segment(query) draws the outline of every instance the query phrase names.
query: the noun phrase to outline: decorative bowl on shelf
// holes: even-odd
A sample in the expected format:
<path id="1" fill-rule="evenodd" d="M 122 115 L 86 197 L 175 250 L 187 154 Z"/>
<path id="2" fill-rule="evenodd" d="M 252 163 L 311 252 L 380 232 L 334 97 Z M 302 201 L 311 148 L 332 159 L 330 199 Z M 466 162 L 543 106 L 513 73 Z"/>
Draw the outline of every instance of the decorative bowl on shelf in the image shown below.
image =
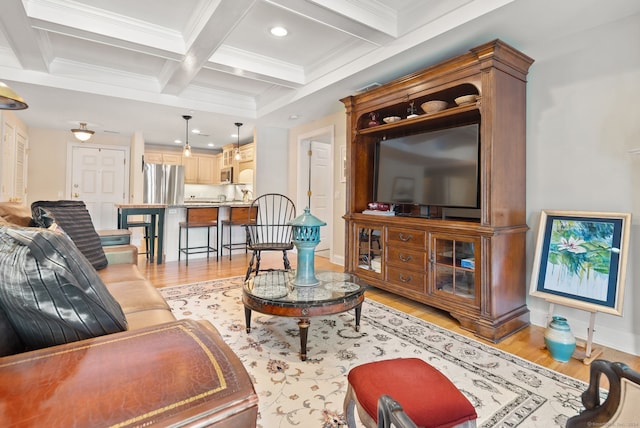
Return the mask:
<path id="1" fill-rule="evenodd" d="M 429 101 L 422 104 L 421 103 L 421 108 L 427 113 L 435 113 L 443 110 L 447 108 L 448 104 L 446 101 L 442 101 L 434 100 L 433 101 Z"/>
<path id="2" fill-rule="evenodd" d="M 455 103 L 459 106 L 473 103 L 477 101 L 478 96 L 476 95 L 463 95 L 465 96 L 461 96 L 454 99 Z"/>
<path id="3" fill-rule="evenodd" d="M 390 116 L 392 117 L 387 117 L 383 118 L 383 121 L 388 124 L 388 123 L 392 123 L 401 120 L 401 118 L 397 116 Z"/>

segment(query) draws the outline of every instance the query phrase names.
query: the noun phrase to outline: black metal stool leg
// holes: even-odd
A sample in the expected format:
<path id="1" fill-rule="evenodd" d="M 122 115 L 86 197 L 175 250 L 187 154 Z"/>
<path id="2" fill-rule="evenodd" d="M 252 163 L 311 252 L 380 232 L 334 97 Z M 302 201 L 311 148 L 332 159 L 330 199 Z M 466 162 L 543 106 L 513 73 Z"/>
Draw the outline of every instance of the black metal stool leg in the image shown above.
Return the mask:
<path id="1" fill-rule="evenodd" d="M 181 260 L 182 246 L 182 237 L 181 239 L 182 231 L 182 227 L 179 227 L 179 237 L 178 260 L 179 261 Z"/>

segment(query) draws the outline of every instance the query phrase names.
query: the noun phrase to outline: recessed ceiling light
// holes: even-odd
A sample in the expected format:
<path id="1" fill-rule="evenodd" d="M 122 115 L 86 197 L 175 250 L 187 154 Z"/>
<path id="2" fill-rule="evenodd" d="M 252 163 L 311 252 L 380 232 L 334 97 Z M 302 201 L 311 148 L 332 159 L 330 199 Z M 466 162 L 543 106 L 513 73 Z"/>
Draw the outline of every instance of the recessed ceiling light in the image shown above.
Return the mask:
<path id="1" fill-rule="evenodd" d="M 299 117 L 299 115 L 297 114 L 292 114 L 289 116 L 289 120 L 297 120 Z"/>
<path id="2" fill-rule="evenodd" d="M 279 37 L 283 37 L 287 35 L 288 34 L 288 30 L 286 28 L 279 26 L 275 26 L 277 27 L 273 27 L 270 29 L 270 33 L 274 36 Z"/>
<path id="3" fill-rule="evenodd" d="M 177 139 L 173 141 L 175 142 L 173 143 L 178 144 L 182 144 L 182 141 L 178 139 Z"/>
<path id="4" fill-rule="evenodd" d="M 200 130 L 198 129 L 194 129 L 193 128 L 192 133 L 196 134 L 200 134 Z"/>
<path id="5" fill-rule="evenodd" d="M 207 146 L 210 147 L 215 147 L 215 144 L 213 143 L 208 143 Z"/>

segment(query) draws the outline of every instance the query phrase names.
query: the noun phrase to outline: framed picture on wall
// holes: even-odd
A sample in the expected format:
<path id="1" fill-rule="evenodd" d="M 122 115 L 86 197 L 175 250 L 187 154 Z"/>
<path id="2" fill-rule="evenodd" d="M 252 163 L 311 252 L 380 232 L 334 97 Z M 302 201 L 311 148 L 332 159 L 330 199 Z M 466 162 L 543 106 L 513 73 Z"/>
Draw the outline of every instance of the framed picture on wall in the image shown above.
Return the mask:
<path id="1" fill-rule="evenodd" d="M 631 214 L 625 213 L 546 211 L 542 210 L 541 214 L 530 288 L 530 295 L 541 297 L 551 302 L 593 312 L 602 312 L 617 315 L 622 315 L 622 308 Z"/>

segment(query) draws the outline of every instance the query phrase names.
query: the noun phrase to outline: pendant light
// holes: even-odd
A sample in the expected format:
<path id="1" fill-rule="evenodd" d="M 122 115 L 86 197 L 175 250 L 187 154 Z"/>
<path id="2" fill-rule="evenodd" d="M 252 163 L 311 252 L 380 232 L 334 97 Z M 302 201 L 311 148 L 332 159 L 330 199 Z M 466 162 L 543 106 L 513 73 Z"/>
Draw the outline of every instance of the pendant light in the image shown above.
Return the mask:
<path id="1" fill-rule="evenodd" d="M 240 137 L 239 130 L 240 128 L 243 124 L 239 122 L 236 122 L 235 125 L 237 128 L 237 144 L 235 154 L 235 160 L 240 160 L 241 156 L 240 155 Z"/>
<path id="2" fill-rule="evenodd" d="M 3 82 L 0 82 L 0 109 L 13 110 L 19 110 L 28 108 L 28 106 L 22 98 Z"/>
<path id="3" fill-rule="evenodd" d="M 84 122 L 80 122 L 80 128 L 77 128 L 71 129 L 71 131 L 75 137 L 77 139 L 82 142 L 88 141 L 92 136 L 95 132 L 86 128 L 87 124 Z"/>
<path id="4" fill-rule="evenodd" d="M 186 123 L 186 136 L 183 154 L 186 158 L 191 156 L 191 148 L 188 142 L 188 136 L 189 132 L 188 125 L 188 121 L 193 117 L 189 115 L 183 115 L 182 117 L 185 119 Z"/>

